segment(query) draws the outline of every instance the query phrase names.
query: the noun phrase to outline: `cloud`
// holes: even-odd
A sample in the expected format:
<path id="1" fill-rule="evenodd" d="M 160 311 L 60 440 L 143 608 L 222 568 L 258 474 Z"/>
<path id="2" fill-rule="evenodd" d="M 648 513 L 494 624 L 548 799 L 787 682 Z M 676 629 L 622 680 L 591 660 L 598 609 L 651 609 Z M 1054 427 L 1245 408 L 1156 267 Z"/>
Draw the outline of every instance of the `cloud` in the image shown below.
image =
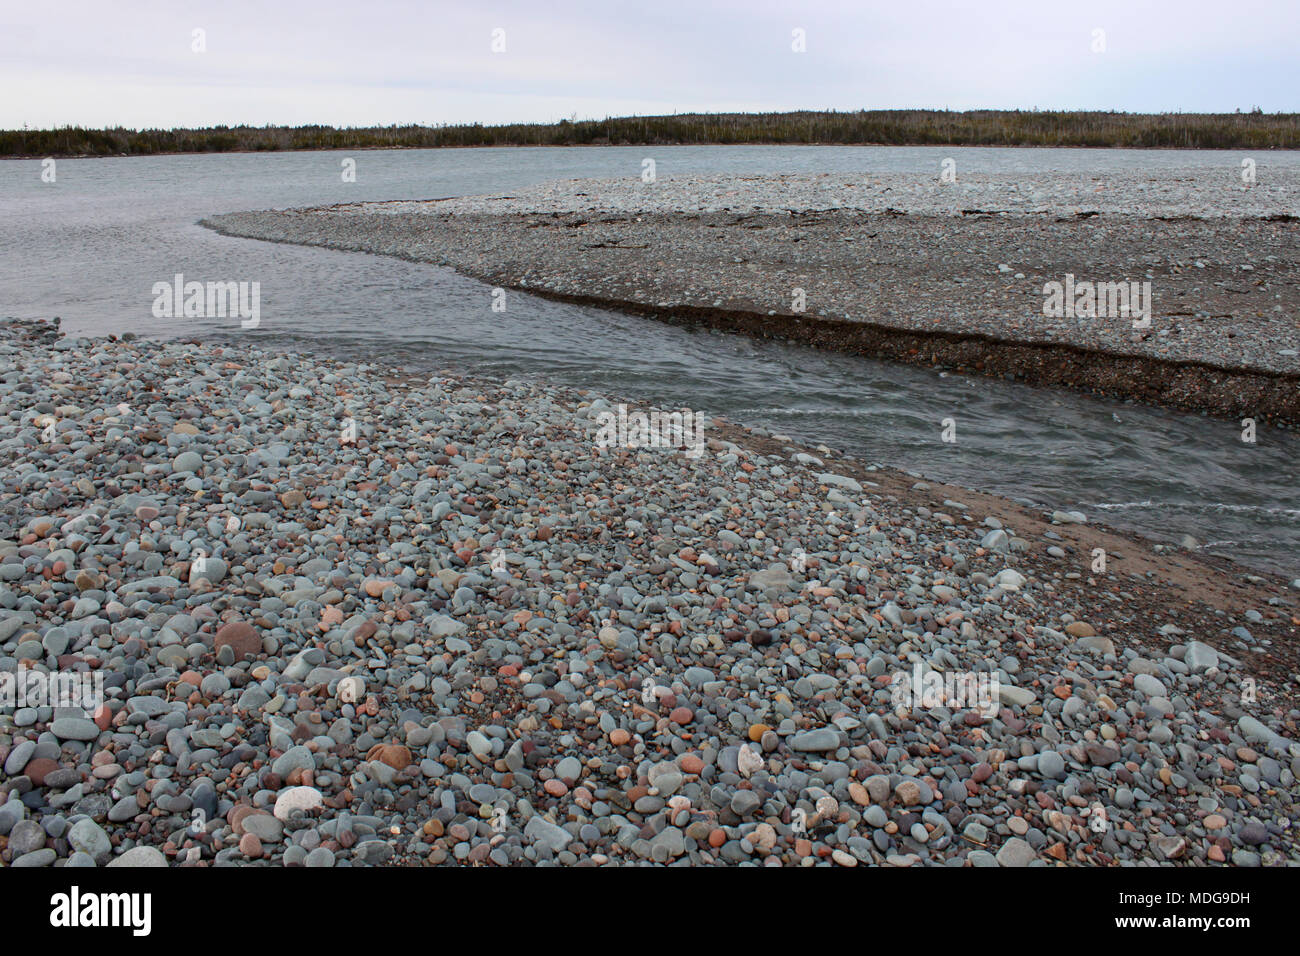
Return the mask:
<path id="1" fill-rule="evenodd" d="M 154 126 L 262 123 L 365 125 L 410 122 L 509 122 L 674 111 L 895 108 L 1111 108 L 1132 111 L 1300 110 L 1300 83 L 1293 51 L 1300 44 L 1291 0 L 1240 0 L 1227 9 L 1206 0 L 1188 0 L 1171 12 L 1168 4 L 1128 0 L 1078 5 L 1026 0 L 932 0 L 923 4 L 839 2 L 576 2 L 464 4 L 394 0 L 291 2 L 145 2 L 124 6 L 74 0 L 57 8 L 11 4 L 0 27 L 0 126 L 107 125 Z M 491 52 L 492 30 L 505 30 L 505 53 Z M 791 50 L 791 30 L 806 33 L 806 53 Z M 1095 29 L 1105 30 L 1106 52 L 1091 49 Z M 205 52 L 192 51 L 195 29 L 204 30 Z"/>

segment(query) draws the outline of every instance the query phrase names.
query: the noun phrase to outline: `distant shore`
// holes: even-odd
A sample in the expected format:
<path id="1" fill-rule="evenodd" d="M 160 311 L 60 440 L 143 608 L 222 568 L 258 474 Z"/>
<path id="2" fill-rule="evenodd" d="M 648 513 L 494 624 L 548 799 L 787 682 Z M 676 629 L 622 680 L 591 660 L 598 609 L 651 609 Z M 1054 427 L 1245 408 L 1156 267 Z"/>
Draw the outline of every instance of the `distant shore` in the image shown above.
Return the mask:
<path id="1" fill-rule="evenodd" d="M 192 150 L 161 153 L 62 153 L 11 155 L 0 155 L 0 162 L 9 161 L 33 162 L 49 156 L 61 159 L 128 159 L 176 156 L 242 155 L 276 153 L 479 150 L 486 149 L 567 149 L 702 146 L 714 145 L 757 148 L 775 146 L 808 147 L 849 147 L 865 149 L 887 147 L 912 146 L 939 149 L 947 147 L 966 149 L 1023 149 L 1046 150 L 1104 149 L 1108 151 L 1145 151 L 1178 152 L 1187 150 L 1233 152 L 1243 148 L 1236 146 L 1213 147 L 1153 146 L 1088 146 L 1017 144 L 955 144 L 802 142 L 781 144 L 756 142 L 719 144 L 689 143 L 626 143 L 536 144 L 518 143 L 433 146 L 380 145 L 368 146 L 339 146 L 325 147 L 309 146 L 273 150 L 249 148 L 216 151 L 208 150 Z M 1266 147 L 1260 151 L 1300 151 L 1298 146 Z"/>
<path id="2" fill-rule="evenodd" d="M 693 114 L 572 121 L 544 124 L 409 126 L 338 128 L 322 126 L 282 127 L 223 127 L 166 130 L 91 129 L 77 127 L 49 130 L 0 130 L 0 156 L 31 158 L 180 154 L 186 153 L 529 146 L 825 145 L 953 146 L 1173 149 L 1300 149 L 1300 114 L 1127 114 L 1110 112 L 879 110 L 848 112 L 801 112 L 758 114 Z"/>

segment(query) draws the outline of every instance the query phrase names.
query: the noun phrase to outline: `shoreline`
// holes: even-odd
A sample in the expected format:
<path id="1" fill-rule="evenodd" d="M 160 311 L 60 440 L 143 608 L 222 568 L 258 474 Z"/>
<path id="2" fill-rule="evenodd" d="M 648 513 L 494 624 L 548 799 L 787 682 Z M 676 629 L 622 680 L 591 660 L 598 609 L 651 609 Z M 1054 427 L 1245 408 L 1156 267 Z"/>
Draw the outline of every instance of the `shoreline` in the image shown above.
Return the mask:
<path id="1" fill-rule="evenodd" d="M 1138 178 L 1047 177 L 1030 193 L 1012 176 L 969 177 L 959 190 L 903 176 L 681 177 L 657 183 L 571 180 L 519 190 L 508 196 L 350 204 L 320 208 L 223 214 L 199 222 L 223 235 L 378 254 L 446 266 L 486 284 L 576 304 L 614 309 L 675 324 L 710 328 L 967 374 L 992 376 L 1232 419 L 1250 418 L 1300 428 L 1300 202 L 1300 178 L 1286 177 L 1268 193 L 1230 192 L 1206 171 L 1184 176 L 1169 173 L 1158 197 Z M 1101 282 L 1147 282 L 1151 322 L 1139 332 L 1127 318 L 1045 318 L 1044 284 L 1077 274 Z M 792 307 L 791 290 L 804 292 L 802 312 Z M 1208 202 L 1217 203 L 1217 214 L 1195 218 Z"/>
<path id="2" fill-rule="evenodd" d="M 1300 147 L 1251 146 L 1193 147 L 1108 145 L 1104 146 L 1057 146 L 1034 144 L 879 143 L 802 142 L 692 143 L 646 143 L 518 144 L 423 146 L 392 146 L 314 147 L 274 149 L 240 149 L 224 150 L 97 154 L 90 153 L 8 154 L 0 155 L 0 161 L 11 160 L 31 161 L 45 158 L 84 159 L 153 158 L 171 156 L 201 156 L 205 155 L 369 151 L 516 149 L 652 148 L 678 148 L 707 147 L 730 148 L 748 147 L 867 148 L 990 149 L 1076 150 L 1243 153 L 1300 152 Z"/>
<path id="3" fill-rule="evenodd" d="M 593 413 L 618 399 L 544 385 L 413 374 L 389 366 L 184 342 L 58 339 L 47 324 L 5 323 L 0 333 L 9 417 L 0 426 L 7 457 L 0 501 L 0 668 L 20 650 L 38 668 L 88 666 L 118 676 L 105 726 L 60 725 L 61 753 L 20 749 L 51 725 L 39 712 L 21 726 L 0 710 L 0 831 L 30 847 L 29 817 L 84 815 L 76 844 L 99 864 L 127 849 L 168 866 L 247 862 L 329 865 L 687 862 L 724 865 L 1113 865 L 1122 862 L 1257 866 L 1300 861 L 1298 838 L 1280 823 L 1297 813 L 1300 592 L 1281 581 L 1093 524 L 1058 523 L 999 497 L 917 479 L 729 422 L 707 424 L 705 457 L 593 446 Z M 919 705 L 902 715 L 890 708 L 889 676 L 918 662 L 1002 679 L 995 715 Z M 347 676 L 365 681 L 365 709 L 339 695 Z M 64 522 L 90 510 L 103 533 L 87 537 Z M 39 441 L 45 407 L 54 409 L 59 444 Z M 19 464 L 33 464 L 46 484 L 13 483 Z M 191 832 L 190 805 L 211 808 L 200 836 Z M 196 571 L 192 557 L 201 542 L 218 567 Z M 15 791 L 41 797 L 12 821 Z M 1104 575 L 1087 567 L 1096 546 L 1111 556 Z M 355 415 L 357 444 L 333 437 Z M 1108 827 L 1091 828 L 1092 805 L 1103 806 Z M 823 824 L 799 831 L 794 809 Z"/>
<path id="4" fill-rule="evenodd" d="M 1223 418 L 1262 415 L 1269 424 L 1292 429 L 1300 428 L 1300 375 L 1191 362 L 1166 361 L 1064 345 L 1054 345 L 940 331 L 930 332 L 903 330 L 868 322 L 812 318 L 805 315 L 772 315 L 746 310 L 677 306 L 670 312 L 639 302 L 511 285 L 520 291 L 556 301 L 613 310 L 670 324 L 746 335 L 949 372 L 999 378 L 1037 387 L 1057 387 L 1184 412 L 1202 412 Z"/>

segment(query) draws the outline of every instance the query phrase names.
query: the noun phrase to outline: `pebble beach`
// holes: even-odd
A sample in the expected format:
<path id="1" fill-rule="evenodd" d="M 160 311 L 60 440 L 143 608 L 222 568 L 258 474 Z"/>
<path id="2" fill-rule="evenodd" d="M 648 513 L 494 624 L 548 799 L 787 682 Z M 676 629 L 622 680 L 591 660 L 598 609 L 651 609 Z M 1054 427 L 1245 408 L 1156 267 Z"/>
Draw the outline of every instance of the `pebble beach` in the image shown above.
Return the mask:
<path id="1" fill-rule="evenodd" d="M 702 456 L 667 448 L 602 447 L 593 435 L 621 398 L 514 381 L 488 382 L 225 345 L 63 337 L 54 324 L 0 324 L 0 676 L 57 671 L 103 675 L 101 707 L 0 706 L 0 864 L 6 866 L 753 865 L 776 866 L 1278 866 L 1298 863 L 1300 585 L 1120 535 L 1076 513 L 1040 513 L 706 416 Z M 898 676 L 972 674 L 994 692 L 988 707 L 952 700 L 898 702 Z"/>

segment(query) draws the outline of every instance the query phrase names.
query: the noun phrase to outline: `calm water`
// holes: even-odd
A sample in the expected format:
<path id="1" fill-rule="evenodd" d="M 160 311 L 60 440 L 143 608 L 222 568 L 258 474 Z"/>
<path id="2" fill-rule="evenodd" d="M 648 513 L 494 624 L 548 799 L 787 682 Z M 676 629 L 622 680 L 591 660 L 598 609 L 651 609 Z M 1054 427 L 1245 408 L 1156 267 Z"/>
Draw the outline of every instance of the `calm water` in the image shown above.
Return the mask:
<path id="1" fill-rule="evenodd" d="M 1300 438 L 1264 428 L 1255 446 L 1244 445 L 1234 424 L 986 380 L 952 376 L 715 333 L 685 331 L 645 320 L 511 294 L 508 312 L 491 313 L 485 286 L 444 269 L 394 259 L 221 237 L 196 225 L 198 219 L 221 212 L 366 200 L 426 198 L 504 191 L 558 178 L 639 176 L 642 157 L 653 154 L 660 174 L 733 172 L 909 172 L 935 174 L 941 158 L 954 155 L 962 172 L 1108 171 L 1234 165 L 1236 154 L 1208 152 L 841 147 L 618 148 L 377 151 L 58 160 L 56 184 L 41 183 L 39 161 L 0 161 L 0 315 L 63 318 L 66 331 L 90 334 L 131 331 L 141 335 L 251 341 L 265 347 L 395 361 L 420 369 L 535 378 L 721 414 L 850 451 L 869 460 L 1052 507 L 1079 508 L 1094 517 L 1169 541 L 1190 533 L 1213 552 L 1300 577 Z M 261 328 L 242 332 L 236 320 L 156 320 L 151 314 L 152 284 L 180 272 L 188 278 L 260 281 Z M 1259 166 L 1300 167 L 1300 153 L 1264 154 Z M 959 422 L 957 445 L 940 441 L 940 421 L 951 416 Z M 342 183 L 339 163 L 346 154 L 357 159 L 357 183 Z"/>

